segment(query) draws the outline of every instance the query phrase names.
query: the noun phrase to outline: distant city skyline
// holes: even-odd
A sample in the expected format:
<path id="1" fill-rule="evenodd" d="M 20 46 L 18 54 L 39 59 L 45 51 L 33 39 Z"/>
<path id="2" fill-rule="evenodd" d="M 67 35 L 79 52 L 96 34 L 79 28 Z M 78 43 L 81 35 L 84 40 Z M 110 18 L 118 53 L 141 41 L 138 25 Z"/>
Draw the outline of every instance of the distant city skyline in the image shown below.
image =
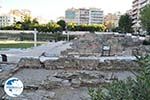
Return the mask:
<path id="1" fill-rule="evenodd" d="M 0 12 L 5 13 L 12 9 L 29 9 L 31 11 L 32 15 L 36 17 L 36 16 L 40 16 L 46 19 L 52 20 L 56 20 L 57 18 L 61 16 L 65 16 L 65 10 L 69 8 L 101 8 L 104 12 L 105 16 L 108 13 L 114 13 L 120 11 L 121 13 L 125 13 L 128 10 L 132 8 L 132 1 L 134 0 L 79 0 L 81 1 L 77 0 L 0 0 L 0 8 L 1 6 Z"/>

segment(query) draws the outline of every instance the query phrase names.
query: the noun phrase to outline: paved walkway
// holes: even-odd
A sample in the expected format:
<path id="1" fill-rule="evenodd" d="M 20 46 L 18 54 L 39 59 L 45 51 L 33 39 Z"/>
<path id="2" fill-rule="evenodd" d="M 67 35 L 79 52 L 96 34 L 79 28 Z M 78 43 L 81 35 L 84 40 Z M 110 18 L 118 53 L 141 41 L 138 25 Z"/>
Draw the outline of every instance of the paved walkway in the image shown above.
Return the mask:
<path id="1" fill-rule="evenodd" d="M 8 57 L 8 61 L 11 62 L 15 62 L 17 63 L 20 59 L 21 58 L 25 57 L 29 57 L 38 58 L 44 51 L 45 53 L 45 55 L 49 57 L 43 57 L 42 56 L 41 61 L 43 61 L 47 59 L 58 59 L 58 58 L 60 55 L 61 51 L 63 51 L 67 49 L 67 48 L 71 48 L 71 46 L 69 46 L 73 43 L 64 41 L 60 41 L 58 42 L 50 42 L 46 44 L 44 44 L 40 46 L 27 49 L 21 50 L 17 49 L 13 49 L 5 51 L 0 51 L 0 54 L 4 54 L 3 53 L 7 55 Z M 133 56 L 118 56 L 102 57 L 97 57 L 91 56 L 89 57 L 77 57 L 77 59 L 96 59 L 100 61 L 109 60 L 116 60 L 114 59 L 123 60 L 133 60 L 137 59 Z"/>
<path id="2" fill-rule="evenodd" d="M 31 57 L 38 58 L 44 51 L 46 55 L 46 56 L 50 56 L 54 57 L 55 56 L 59 56 L 61 52 L 62 51 L 67 50 L 65 49 L 70 48 L 70 46 L 71 42 L 61 41 L 57 42 L 50 42 L 46 44 L 44 44 L 40 46 L 27 49 L 22 50 L 16 49 L 12 49 L 5 51 L 0 51 L 0 54 L 6 54 L 8 57 L 8 61 L 11 62 L 17 62 L 21 59 L 19 58 L 26 57 Z"/>
<path id="3" fill-rule="evenodd" d="M 80 58 L 76 57 L 79 59 L 87 59 L 88 60 L 89 59 L 98 60 L 102 62 L 106 60 L 136 60 L 136 57 L 134 56 L 111 56 L 107 57 L 78 57 Z"/>

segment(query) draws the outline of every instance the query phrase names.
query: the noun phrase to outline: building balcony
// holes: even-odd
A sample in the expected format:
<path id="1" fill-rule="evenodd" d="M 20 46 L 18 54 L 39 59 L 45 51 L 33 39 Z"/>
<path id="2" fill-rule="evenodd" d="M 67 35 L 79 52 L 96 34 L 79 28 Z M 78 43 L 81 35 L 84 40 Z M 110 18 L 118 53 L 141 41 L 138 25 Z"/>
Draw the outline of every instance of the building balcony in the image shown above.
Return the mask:
<path id="1" fill-rule="evenodd" d="M 137 14 L 136 16 L 132 16 L 133 21 L 134 19 L 138 19 L 138 18 Z"/>
<path id="2" fill-rule="evenodd" d="M 137 16 L 138 15 L 138 11 L 134 11 L 132 14 L 132 16 Z"/>
<path id="3" fill-rule="evenodd" d="M 132 20 L 136 20 L 137 18 L 137 16 L 133 16 L 132 19 Z"/>
<path id="4" fill-rule="evenodd" d="M 142 5 L 141 3 L 140 9 L 143 9 L 147 4 L 148 3 L 143 3 Z"/>
<path id="5" fill-rule="evenodd" d="M 133 20 L 132 23 L 133 24 L 139 23 L 138 22 L 137 18 L 136 20 Z"/>
<path id="6" fill-rule="evenodd" d="M 132 10 L 133 12 L 137 10 L 138 10 L 139 7 L 137 6 L 135 8 L 134 6 Z"/>
<path id="7" fill-rule="evenodd" d="M 132 4 L 132 7 L 135 7 L 139 5 L 138 1 L 137 3 Z"/>
<path id="8" fill-rule="evenodd" d="M 146 3 L 147 3 L 148 0 L 140 0 L 140 4 L 142 5 Z"/>
<path id="9" fill-rule="evenodd" d="M 138 2 L 140 0 L 134 0 L 132 3 Z"/>

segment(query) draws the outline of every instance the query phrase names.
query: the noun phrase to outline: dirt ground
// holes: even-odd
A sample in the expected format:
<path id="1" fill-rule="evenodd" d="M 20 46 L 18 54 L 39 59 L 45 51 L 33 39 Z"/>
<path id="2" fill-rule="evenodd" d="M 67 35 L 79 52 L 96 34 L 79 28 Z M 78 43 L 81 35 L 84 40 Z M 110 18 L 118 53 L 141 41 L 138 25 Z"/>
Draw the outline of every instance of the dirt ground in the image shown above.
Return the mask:
<path id="1" fill-rule="evenodd" d="M 88 88 L 90 88 L 89 86 L 85 86 L 79 87 L 76 88 L 69 85 L 61 86 L 57 88 L 53 89 L 49 89 L 47 90 L 43 88 L 40 88 L 41 83 L 42 84 L 44 84 L 45 80 L 50 79 L 49 81 L 55 81 L 59 82 L 60 79 L 54 77 L 62 73 L 66 73 L 66 75 L 70 74 L 71 73 L 87 73 L 91 75 L 103 75 L 107 77 L 110 77 L 112 74 L 112 72 L 106 71 L 105 72 L 101 71 L 97 71 L 75 70 L 55 70 L 37 69 L 22 69 L 18 72 L 12 76 L 20 79 L 23 83 L 25 88 L 23 93 L 18 97 L 16 98 L 11 98 L 7 96 L 5 97 L 12 100 L 90 100 L 90 96 L 88 94 Z M 130 76 L 132 77 L 136 77 L 130 72 L 126 71 L 116 71 L 118 72 L 113 72 L 114 75 L 120 79 L 125 79 Z M 26 88 L 27 87 L 33 87 L 31 88 Z M 62 79 L 61 82 L 63 81 Z"/>

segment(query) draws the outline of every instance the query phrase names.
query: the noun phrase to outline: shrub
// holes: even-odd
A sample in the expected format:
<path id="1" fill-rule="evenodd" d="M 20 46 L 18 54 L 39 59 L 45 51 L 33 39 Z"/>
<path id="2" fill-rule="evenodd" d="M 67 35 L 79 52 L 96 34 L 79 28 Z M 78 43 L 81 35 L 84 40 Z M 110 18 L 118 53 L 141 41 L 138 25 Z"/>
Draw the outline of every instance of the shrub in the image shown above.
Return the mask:
<path id="1" fill-rule="evenodd" d="M 150 40 L 148 41 L 149 40 L 144 40 L 143 43 L 143 45 L 150 45 Z"/>
<path id="2" fill-rule="evenodd" d="M 140 70 L 136 76 L 136 79 L 134 79 L 128 78 L 128 79 L 123 81 L 119 80 L 116 80 L 109 84 L 102 86 L 97 89 L 89 89 L 89 95 L 90 95 L 92 100 L 150 100 L 150 94 L 149 96 L 150 90 L 150 56 L 148 56 L 144 57 L 138 58 L 138 62 L 141 67 L 140 66 Z"/>

